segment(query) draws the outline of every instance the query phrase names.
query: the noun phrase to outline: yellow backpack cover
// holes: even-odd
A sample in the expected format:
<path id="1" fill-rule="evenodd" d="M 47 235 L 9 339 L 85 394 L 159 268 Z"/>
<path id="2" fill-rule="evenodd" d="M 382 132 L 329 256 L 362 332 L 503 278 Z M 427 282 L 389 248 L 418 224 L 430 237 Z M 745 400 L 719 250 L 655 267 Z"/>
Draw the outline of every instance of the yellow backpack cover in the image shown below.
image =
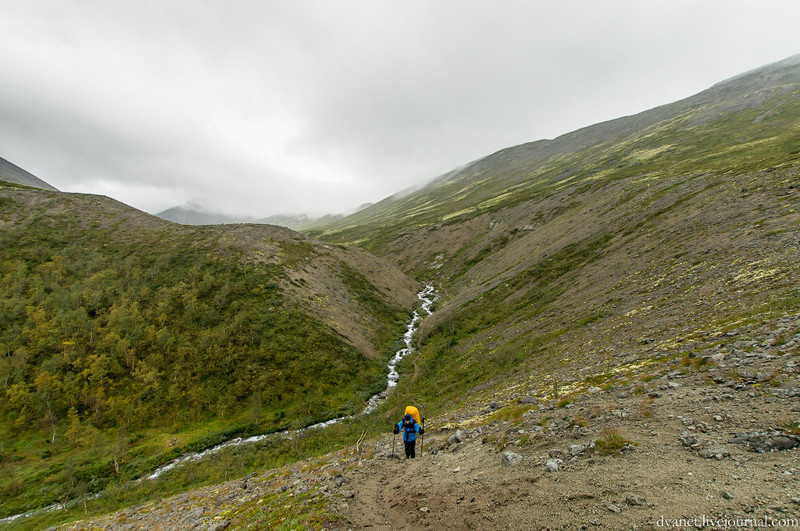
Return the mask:
<path id="1" fill-rule="evenodd" d="M 421 426 L 422 425 L 420 417 L 418 408 L 417 408 L 413 406 L 406 406 L 404 415 L 411 415 L 411 417 L 415 420 L 417 424 Z"/>

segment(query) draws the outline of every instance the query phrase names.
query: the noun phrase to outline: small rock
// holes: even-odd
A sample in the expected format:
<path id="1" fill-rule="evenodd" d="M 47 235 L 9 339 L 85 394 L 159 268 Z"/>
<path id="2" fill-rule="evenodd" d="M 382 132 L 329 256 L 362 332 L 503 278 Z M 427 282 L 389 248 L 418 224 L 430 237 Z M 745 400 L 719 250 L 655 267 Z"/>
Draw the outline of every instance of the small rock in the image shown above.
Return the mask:
<path id="1" fill-rule="evenodd" d="M 730 456 L 730 454 L 725 448 L 718 444 L 714 443 L 709 448 L 701 449 L 698 455 L 701 457 L 708 459 L 716 458 L 716 459 L 720 460 L 726 457 Z"/>
<path id="2" fill-rule="evenodd" d="M 593 386 L 589 388 L 587 392 L 591 394 L 593 394 L 601 392 L 602 390 L 601 388 L 596 386 Z"/>
<path id="3" fill-rule="evenodd" d="M 344 498 L 353 498 L 355 497 L 355 493 L 353 491 L 347 490 L 343 490 L 342 489 L 341 494 Z"/>
<path id="4" fill-rule="evenodd" d="M 576 439 L 579 439 L 589 435 L 589 431 L 588 428 L 579 426 L 574 426 L 572 432 L 572 437 Z"/>
<path id="5" fill-rule="evenodd" d="M 632 506 L 641 506 L 646 505 L 647 502 L 645 498 L 635 495 L 628 495 L 625 502 Z"/>
<path id="6" fill-rule="evenodd" d="M 219 522 L 214 522 L 209 526 L 208 531 L 223 531 L 231 526 L 232 521 L 230 519 L 226 519 Z"/>
<path id="7" fill-rule="evenodd" d="M 596 441 L 592 440 L 582 445 L 571 445 L 569 448 L 569 452 L 571 456 L 576 457 L 580 455 L 588 450 L 591 450 L 595 448 L 595 442 Z"/>
<path id="8" fill-rule="evenodd" d="M 520 398 L 519 398 L 518 402 L 524 404 L 533 404 L 537 402 L 536 398 L 529 396 L 524 396 Z"/>
<path id="9" fill-rule="evenodd" d="M 428 513 L 431 511 L 426 507 L 422 507 L 418 510 L 423 513 Z"/>
<path id="10" fill-rule="evenodd" d="M 700 443 L 700 439 L 694 435 L 690 435 L 688 431 L 682 430 L 679 439 L 683 446 L 688 447 L 693 447 Z"/>
<path id="11" fill-rule="evenodd" d="M 458 430 L 447 439 L 447 444 L 450 445 L 454 444 L 461 443 L 467 438 L 466 433 L 462 430 Z"/>
<path id="12" fill-rule="evenodd" d="M 723 491 L 721 494 L 722 497 L 727 500 L 732 500 L 735 498 L 734 494 L 728 491 Z"/>
<path id="13" fill-rule="evenodd" d="M 523 460 L 523 456 L 517 453 L 509 451 L 503 451 L 501 458 L 501 462 L 502 466 L 506 467 L 515 466 L 519 464 Z"/>
<path id="14" fill-rule="evenodd" d="M 560 459 L 549 459 L 545 464 L 549 471 L 554 472 L 556 472 L 560 470 L 561 465 L 563 465 L 563 461 Z"/>
<path id="15" fill-rule="evenodd" d="M 605 506 L 607 510 L 611 511 L 609 512 L 617 513 L 621 512 L 622 508 L 612 503 L 610 503 Z"/>
<path id="16" fill-rule="evenodd" d="M 560 449 L 554 448 L 549 451 L 549 457 L 554 458 L 562 457 L 565 453 Z"/>

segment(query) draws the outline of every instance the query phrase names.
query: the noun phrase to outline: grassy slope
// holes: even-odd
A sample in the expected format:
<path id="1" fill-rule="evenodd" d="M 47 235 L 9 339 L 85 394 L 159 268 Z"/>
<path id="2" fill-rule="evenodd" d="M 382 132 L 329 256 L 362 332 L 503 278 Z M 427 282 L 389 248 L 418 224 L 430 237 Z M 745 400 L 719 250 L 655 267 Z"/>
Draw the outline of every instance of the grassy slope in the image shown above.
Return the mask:
<path id="1" fill-rule="evenodd" d="M 385 378 L 382 362 L 403 326 L 416 285 L 395 272 L 385 271 L 396 292 L 393 296 L 369 282 L 381 265 L 360 253 L 322 246 L 283 229 L 251 227 L 182 227 L 162 222 L 106 199 L 29 190 L 7 185 L 0 191 L 0 278 L 0 383 L 5 398 L 0 404 L 0 455 L 5 473 L 0 481 L 0 514 L 9 514 L 102 489 L 139 476 L 185 451 L 201 449 L 237 434 L 266 432 L 293 427 L 356 411 Z M 314 310 L 327 293 L 306 290 L 316 271 L 325 271 L 325 284 L 337 293 L 360 326 L 329 326 Z"/>
<path id="2" fill-rule="evenodd" d="M 798 265 L 791 251 L 798 235 L 797 186 L 800 145 L 800 88 L 795 80 L 768 89 L 748 87 L 741 93 L 724 84 L 696 98 L 557 139 L 503 150 L 407 198 L 383 203 L 314 233 L 329 241 L 360 245 L 394 262 L 417 278 L 434 279 L 443 294 L 438 313 L 422 327 L 423 351 L 414 361 L 418 378 L 400 391 L 436 410 L 448 409 L 502 388 L 516 386 L 515 393 L 542 387 L 542 381 L 591 377 L 628 360 L 652 358 L 713 338 L 733 323 L 754 322 L 800 310 Z"/>

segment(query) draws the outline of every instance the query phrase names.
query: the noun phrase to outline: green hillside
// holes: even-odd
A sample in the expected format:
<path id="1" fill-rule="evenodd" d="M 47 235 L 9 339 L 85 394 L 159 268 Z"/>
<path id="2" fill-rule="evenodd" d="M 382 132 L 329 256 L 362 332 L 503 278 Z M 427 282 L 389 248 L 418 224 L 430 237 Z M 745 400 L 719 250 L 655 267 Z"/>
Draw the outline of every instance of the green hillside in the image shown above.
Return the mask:
<path id="1" fill-rule="evenodd" d="M 710 354 L 736 349 L 737 334 L 769 329 L 793 368 L 800 353 L 791 343 L 800 309 L 800 190 L 800 55 L 723 82 L 691 98 L 564 135 L 505 149 L 440 177 L 419 191 L 389 198 L 355 214 L 299 234 L 279 227 L 244 225 L 193 227 L 170 224 L 103 198 L 9 187 L 0 189 L 0 305 L 0 375 L 6 400 L 0 404 L 4 476 L 0 482 L 3 515 L 103 490 L 104 495 L 87 509 L 95 515 L 260 470 L 384 434 L 406 404 L 417 404 L 441 428 L 467 418 L 475 426 L 519 416 L 546 401 L 561 409 L 593 387 L 646 393 L 644 384 L 671 372 L 702 378 L 714 363 Z M 218 454 L 199 465 L 187 466 L 156 485 L 127 482 L 188 451 L 205 448 L 230 436 L 298 427 L 360 409 L 368 395 L 382 387 L 383 364 L 415 303 L 420 281 L 433 282 L 439 294 L 434 314 L 419 325 L 418 352 L 400 362 L 401 381 L 377 413 L 319 431 Z M 742 373 L 718 367 L 715 378 L 736 386 Z M 79 518 L 75 504 L 68 515 L 40 515 L 39 524 Z M 760 375 L 755 386 L 778 385 L 788 373 Z"/>
<path id="2" fill-rule="evenodd" d="M 310 233 L 328 241 L 360 246 L 396 264 L 417 278 L 433 280 L 443 294 L 436 314 L 422 326 L 422 349 L 415 361 L 418 378 L 403 391 L 440 411 L 492 396 L 539 391 L 550 382 L 575 382 L 596 377 L 620 366 L 687 352 L 718 340 L 723 331 L 738 323 L 755 323 L 800 311 L 799 268 L 795 250 L 800 224 L 796 191 L 800 166 L 800 59 L 796 57 L 725 81 L 696 96 L 636 115 L 589 127 L 564 136 L 505 149 L 433 181 L 428 187 L 404 197 L 390 199 Z"/>
<path id="3" fill-rule="evenodd" d="M 277 227 L 184 227 L 162 222 L 104 198 L 20 189 L 7 184 L 0 191 L 0 386 L 5 399 L 0 402 L 0 456 L 7 474 L 0 480 L 0 513 L 5 515 L 104 488 L 113 483 L 138 477 L 188 450 L 198 450 L 239 434 L 253 434 L 300 427 L 362 409 L 366 398 L 386 385 L 383 361 L 401 331 L 417 285 L 393 272 L 398 293 L 392 298 L 371 284 L 360 268 L 384 267 L 362 253 L 333 249 Z M 344 332 L 314 311 L 313 295 L 325 299 L 321 291 L 310 294 L 305 287 L 314 282 L 315 271 L 324 271 L 326 281 L 348 301 L 354 319 L 367 321 L 364 337 Z"/>

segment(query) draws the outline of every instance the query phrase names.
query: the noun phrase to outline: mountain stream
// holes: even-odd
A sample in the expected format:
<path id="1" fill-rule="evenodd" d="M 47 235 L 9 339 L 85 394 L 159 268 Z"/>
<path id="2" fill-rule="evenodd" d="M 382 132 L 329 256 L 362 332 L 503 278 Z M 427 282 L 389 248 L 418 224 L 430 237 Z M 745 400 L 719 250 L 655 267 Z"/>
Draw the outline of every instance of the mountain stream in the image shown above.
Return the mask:
<path id="1" fill-rule="evenodd" d="M 228 447 L 258 442 L 277 435 L 288 437 L 308 430 L 323 428 L 354 417 L 356 415 L 350 415 L 332 419 L 305 427 L 297 430 L 266 434 L 244 438 L 238 437 L 224 442 L 201 452 L 186 454 L 159 468 L 145 479 L 153 479 L 183 463 L 200 460 L 218 452 Z M 397 385 L 399 374 L 396 368 L 398 363 L 406 356 L 415 351 L 412 345 L 413 337 L 423 316 L 420 315 L 419 310 L 415 310 L 403 336 L 405 347 L 397 351 L 388 363 L 387 387 L 383 391 L 372 396 L 367 402 L 363 411 L 357 415 L 365 415 L 375 410 L 387 396 L 388 392 Z M 417 295 L 421 303 L 421 309 L 427 317 L 433 313 L 431 308 L 436 296 L 434 285 L 427 284 Z"/>

